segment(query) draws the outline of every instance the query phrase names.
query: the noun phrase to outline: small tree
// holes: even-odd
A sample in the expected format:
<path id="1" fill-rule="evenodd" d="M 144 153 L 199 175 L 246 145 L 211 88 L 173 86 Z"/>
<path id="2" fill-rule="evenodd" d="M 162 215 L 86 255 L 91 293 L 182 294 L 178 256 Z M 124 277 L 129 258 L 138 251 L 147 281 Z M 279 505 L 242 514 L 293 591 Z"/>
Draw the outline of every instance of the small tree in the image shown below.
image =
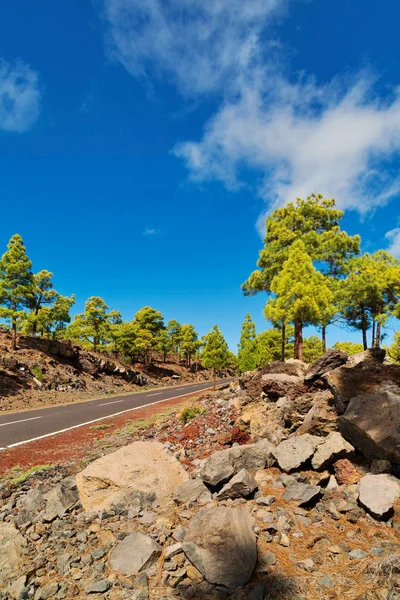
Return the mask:
<path id="1" fill-rule="evenodd" d="M 0 309 L 0 316 L 11 322 L 12 336 L 12 349 L 16 351 L 17 330 L 18 324 L 26 317 L 26 313 L 25 309 L 29 307 L 32 301 L 34 293 L 34 288 L 33 275 L 31 271 L 32 264 L 27 255 L 23 241 L 20 235 L 16 234 L 10 240 L 8 244 L 8 249 L 3 255 L 0 262 L 0 301 L 3 306 Z"/>
<path id="2" fill-rule="evenodd" d="M 191 363 L 192 357 L 195 356 L 197 351 L 202 344 L 198 339 L 198 335 L 193 325 L 191 324 L 183 324 L 181 328 L 181 350 L 184 354 L 186 363 L 186 367 L 190 367 Z"/>
<path id="3" fill-rule="evenodd" d="M 282 330 L 278 327 L 274 327 L 261 332 L 257 337 L 257 362 L 256 366 L 260 368 L 271 362 L 288 359 L 293 356 L 293 338 L 294 330 L 293 326 L 290 325 L 285 328 L 285 337 L 282 345 Z"/>
<path id="4" fill-rule="evenodd" d="M 253 321 L 250 314 L 247 313 L 243 322 L 241 331 L 240 340 L 238 346 L 238 355 L 237 360 L 239 372 L 241 373 L 255 369 L 257 365 L 257 340 L 255 323 Z"/>
<path id="5" fill-rule="evenodd" d="M 46 318 L 39 319 L 39 313 L 43 307 L 49 307 L 53 305 L 59 295 L 57 291 L 53 289 L 53 281 L 52 283 L 53 273 L 46 270 L 43 270 L 33 275 L 34 293 L 31 304 L 31 316 L 30 321 L 32 324 L 32 333 L 35 335 L 37 331 L 39 322 L 41 322 L 41 327 L 46 322 Z M 45 311 L 49 314 L 49 311 Z"/>
<path id="6" fill-rule="evenodd" d="M 179 362 L 179 358 L 180 348 L 182 340 L 182 326 L 177 320 L 173 319 L 168 322 L 167 327 L 167 332 L 169 337 L 171 341 L 171 350 L 177 354 L 177 362 Z"/>
<path id="7" fill-rule="evenodd" d="M 282 320 L 282 314 L 286 314 L 286 321 L 294 324 L 294 358 L 303 360 L 303 338 L 302 331 L 304 325 L 312 324 L 316 325 L 321 322 L 321 317 L 333 300 L 333 295 L 324 275 L 316 270 L 312 263 L 311 257 L 306 252 L 305 245 L 300 239 L 292 244 L 287 258 L 281 271 L 272 281 L 271 288 L 276 297 L 269 300 L 265 309 L 265 316 L 275 322 Z"/>
<path id="8" fill-rule="evenodd" d="M 112 326 L 121 324 L 121 314 L 117 311 L 113 310 L 108 312 L 109 308 L 102 298 L 94 296 L 89 298 L 86 302 L 84 313 L 76 315 L 74 321 L 66 328 L 66 333 L 69 337 L 90 345 L 95 352 L 98 349 L 99 345 L 103 345 L 111 342 L 111 330 Z"/>
<path id="9" fill-rule="evenodd" d="M 336 342 L 333 346 L 333 348 L 346 352 L 348 355 L 352 355 L 357 354 L 362 352 L 364 348 L 362 344 L 360 344 L 349 342 Z"/>
<path id="10" fill-rule="evenodd" d="M 135 343 L 138 352 L 142 355 L 144 364 L 147 365 L 151 360 L 151 351 L 159 348 L 161 332 L 164 330 L 164 319 L 161 312 L 148 306 L 147 306 L 140 309 L 134 316 L 133 323 L 135 330 L 135 334 L 136 338 Z"/>
<path id="11" fill-rule="evenodd" d="M 210 332 L 203 337 L 203 348 L 201 356 L 201 360 L 204 367 L 213 371 L 213 386 L 215 390 L 215 384 L 217 371 L 223 370 L 227 366 L 229 359 L 229 351 L 228 346 L 222 334 L 217 325 L 214 325 Z"/>

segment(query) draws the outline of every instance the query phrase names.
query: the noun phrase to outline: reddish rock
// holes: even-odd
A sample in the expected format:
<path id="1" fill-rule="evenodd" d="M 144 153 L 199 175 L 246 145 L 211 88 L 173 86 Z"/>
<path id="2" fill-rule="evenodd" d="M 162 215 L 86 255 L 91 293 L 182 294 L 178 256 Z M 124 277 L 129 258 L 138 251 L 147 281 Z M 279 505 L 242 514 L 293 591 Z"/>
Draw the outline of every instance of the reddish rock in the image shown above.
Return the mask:
<path id="1" fill-rule="evenodd" d="M 250 436 L 247 432 L 243 431 L 238 427 L 234 427 L 231 431 L 231 442 L 234 443 L 239 443 L 240 445 L 244 445 L 250 442 Z"/>
<path id="2" fill-rule="evenodd" d="M 360 477 L 358 473 L 352 463 L 347 459 L 340 459 L 334 463 L 334 469 L 336 481 L 340 485 L 344 484 L 349 485 L 353 484 L 359 481 Z"/>
<path id="3" fill-rule="evenodd" d="M 231 445 L 232 443 L 232 437 L 231 433 L 227 432 L 223 432 L 219 434 L 217 438 L 217 443 L 221 445 Z"/>

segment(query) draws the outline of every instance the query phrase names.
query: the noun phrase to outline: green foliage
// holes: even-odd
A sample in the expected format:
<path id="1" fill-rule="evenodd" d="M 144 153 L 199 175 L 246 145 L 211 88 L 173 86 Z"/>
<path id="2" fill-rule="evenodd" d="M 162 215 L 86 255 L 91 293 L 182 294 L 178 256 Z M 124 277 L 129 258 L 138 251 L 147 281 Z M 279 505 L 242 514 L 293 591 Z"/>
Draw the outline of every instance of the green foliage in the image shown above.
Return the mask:
<path id="1" fill-rule="evenodd" d="M 112 328 L 121 324 L 121 314 L 116 310 L 109 311 L 109 308 L 102 298 L 93 296 L 86 301 L 84 313 L 76 315 L 74 320 L 65 330 L 66 335 L 69 339 L 76 340 L 84 346 L 91 348 L 95 351 L 101 346 L 108 344 L 112 341 Z"/>
<path id="2" fill-rule="evenodd" d="M 171 341 L 171 346 L 173 351 L 179 353 L 182 340 L 182 326 L 178 321 L 173 319 L 168 322 L 167 327 L 167 332 L 169 337 Z"/>
<path id="3" fill-rule="evenodd" d="M 311 363 L 318 359 L 323 353 L 322 341 L 316 336 L 311 336 L 307 338 L 304 338 L 303 345 L 303 360 L 307 363 Z"/>
<path id="4" fill-rule="evenodd" d="M 228 346 L 222 334 L 217 325 L 214 325 L 210 332 L 202 338 L 204 345 L 202 350 L 201 359 L 203 366 L 207 369 L 211 369 L 216 375 L 216 372 L 226 368 L 229 358 L 229 351 Z"/>
<path id="5" fill-rule="evenodd" d="M 189 324 L 183 324 L 181 327 L 181 343 L 180 348 L 183 353 L 185 357 L 187 367 L 190 367 L 191 361 L 201 347 L 202 346 L 202 342 L 198 340 L 198 335 L 193 325 Z"/>
<path id="6" fill-rule="evenodd" d="M 44 375 L 43 371 L 41 367 L 36 365 L 32 367 L 31 371 L 35 378 L 40 381 L 43 381 L 44 377 Z"/>
<path id="7" fill-rule="evenodd" d="M 156 350 L 160 343 L 160 337 L 161 333 L 164 329 L 164 319 L 161 312 L 148 306 L 141 309 L 134 315 L 133 326 L 135 333 L 135 346 L 136 350 L 142 358 L 144 363 L 146 364 L 150 361 L 151 351 Z"/>
<path id="8" fill-rule="evenodd" d="M 22 471 L 14 477 L 10 478 L 10 483 L 16 485 L 24 482 L 32 475 L 38 472 L 44 470 L 48 470 L 54 466 L 51 464 L 46 464 L 42 465 L 37 465 L 32 467 L 26 471 Z M 17 471 L 19 467 L 12 469 Z"/>
<path id="9" fill-rule="evenodd" d="M 322 316 L 334 299 L 326 278 L 323 274 L 316 270 L 312 263 L 311 257 L 307 254 L 304 243 L 299 239 L 292 244 L 289 250 L 287 259 L 284 263 L 280 272 L 271 282 L 271 291 L 275 294 L 275 298 L 270 298 L 265 308 L 265 316 L 273 322 L 293 323 L 295 327 L 295 340 L 294 357 L 303 360 L 302 326 L 312 324 L 316 325 L 321 322 Z"/>
<path id="10" fill-rule="evenodd" d="M 387 354 L 387 355 L 392 363 L 400 364 L 400 331 L 396 331 L 394 337 L 393 343 L 390 346 L 386 348 Z"/>
<path id="11" fill-rule="evenodd" d="M 257 340 L 255 323 L 253 321 L 250 314 L 247 313 L 243 322 L 241 331 L 240 340 L 238 347 L 238 367 L 239 373 L 254 370 L 257 365 Z"/>
<path id="12" fill-rule="evenodd" d="M 271 362 L 281 360 L 282 340 L 282 333 L 280 328 L 274 327 L 261 332 L 257 337 L 257 359 L 256 366 L 260 368 Z M 293 340 L 294 328 L 291 326 L 287 326 L 285 333 L 285 359 L 290 359 L 293 355 Z"/>
<path id="13" fill-rule="evenodd" d="M 0 303 L 3 305 L 0 308 L 0 317 L 1 317 L 11 322 L 12 334 L 12 348 L 16 350 L 16 343 L 17 325 L 23 321 L 26 317 L 26 309 L 30 307 L 34 294 L 34 279 L 31 270 L 32 264 L 27 255 L 23 241 L 20 235 L 16 234 L 10 240 L 7 247 L 8 249 L 3 255 L 0 262 Z"/>
<path id="14" fill-rule="evenodd" d="M 350 342 L 336 342 L 333 346 L 333 348 L 346 352 L 349 355 L 354 355 L 359 353 L 363 351 L 363 346 L 364 345 Z"/>
<path id="15" fill-rule="evenodd" d="M 184 424 L 186 424 L 193 420 L 193 419 L 199 415 L 203 415 L 205 411 L 195 404 L 194 406 L 189 407 L 185 407 L 182 411 L 179 416 L 180 421 Z"/>

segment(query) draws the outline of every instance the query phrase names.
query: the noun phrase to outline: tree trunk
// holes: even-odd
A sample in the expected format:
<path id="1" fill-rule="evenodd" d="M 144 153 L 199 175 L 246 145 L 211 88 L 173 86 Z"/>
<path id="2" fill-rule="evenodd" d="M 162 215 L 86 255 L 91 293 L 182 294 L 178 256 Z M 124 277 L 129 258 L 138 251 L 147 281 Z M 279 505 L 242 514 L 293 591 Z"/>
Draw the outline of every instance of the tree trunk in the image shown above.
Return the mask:
<path id="1" fill-rule="evenodd" d="M 163 352 L 163 355 L 164 363 L 166 363 L 166 360 L 167 354 L 165 349 Z"/>
<path id="2" fill-rule="evenodd" d="M 323 353 L 327 352 L 326 351 L 326 325 L 323 325 L 322 328 L 321 332 L 322 348 Z"/>
<path id="3" fill-rule="evenodd" d="M 285 360 L 285 356 L 286 336 L 286 324 L 284 323 L 282 323 L 281 332 L 282 336 L 281 341 L 281 361 L 284 362 Z"/>
<path id="4" fill-rule="evenodd" d="M 11 347 L 13 351 L 15 351 L 17 347 L 17 324 L 16 317 L 13 317 L 12 320 L 12 342 Z"/>
<path id="5" fill-rule="evenodd" d="M 381 336 L 381 325 L 380 321 L 378 321 L 376 327 L 376 333 L 375 346 L 376 348 L 380 348 Z"/>
<path id="6" fill-rule="evenodd" d="M 294 358 L 299 360 L 303 360 L 303 336 L 302 332 L 303 326 L 301 321 L 296 321 L 295 324 L 295 329 L 294 336 L 295 334 L 294 347 Z"/>
<path id="7" fill-rule="evenodd" d="M 216 371 L 217 370 L 213 369 L 213 390 L 215 393 L 216 385 Z"/>
<path id="8" fill-rule="evenodd" d="M 367 331 L 364 325 L 362 328 L 363 346 L 364 350 L 367 350 L 368 346 L 367 341 Z"/>
<path id="9" fill-rule="evenodd" d="M 374 348 L 376 345 L 376 322 L 377 321 L 373 320 L 372 331 L 372 346 L 370 347 Z"/>

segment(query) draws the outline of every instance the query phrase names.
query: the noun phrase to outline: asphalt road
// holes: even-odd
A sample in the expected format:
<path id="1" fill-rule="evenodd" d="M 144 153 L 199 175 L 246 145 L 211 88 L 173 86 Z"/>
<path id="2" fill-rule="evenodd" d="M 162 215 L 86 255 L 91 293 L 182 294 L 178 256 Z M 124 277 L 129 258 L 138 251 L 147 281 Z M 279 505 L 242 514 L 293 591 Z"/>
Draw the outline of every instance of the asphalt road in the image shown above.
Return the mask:
<path id="1" fill-rule="evenodd" d="M 106 417 L 115 416 L 132 410 L 208 389 L 212 388 L 212 383 L 206 382 L 186 385 L 178 385 L 168 388 L 113 397 L 87 401 L 71 404 L 11 413 L 0 415 L 0 450 L 18 445 L 86 424 L 92 423 L 101 420 Z M 217 380 L 217 384 L 228 383 L 229 379 Z"/>

